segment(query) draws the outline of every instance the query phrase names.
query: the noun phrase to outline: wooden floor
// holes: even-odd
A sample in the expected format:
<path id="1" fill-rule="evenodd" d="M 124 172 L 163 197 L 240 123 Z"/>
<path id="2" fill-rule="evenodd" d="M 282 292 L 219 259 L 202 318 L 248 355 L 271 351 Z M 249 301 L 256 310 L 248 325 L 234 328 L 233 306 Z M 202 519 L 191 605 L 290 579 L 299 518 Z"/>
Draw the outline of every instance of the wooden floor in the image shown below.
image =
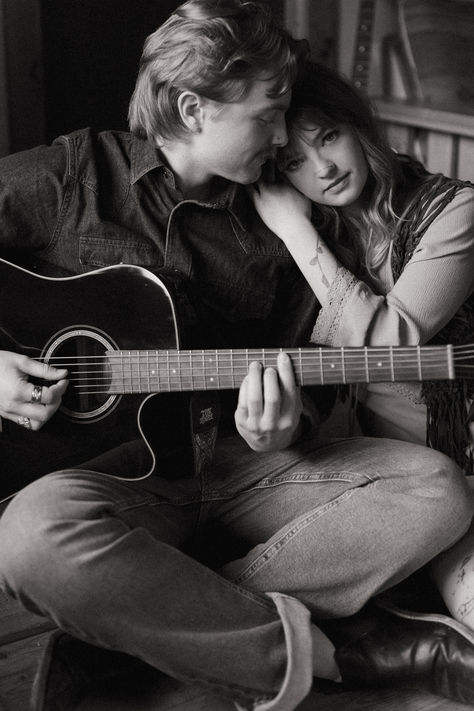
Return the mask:
<path id="1" fill-rule="evenodd" d="M 41 653 L 53 629 L 52 625 L 48 620 L 27 613 L 0 592 L 0 711 L 30 711 L 29 701 L 33 676 Z M 178 711 L 232 711 L 234 707 L 190 688 L 178 688 L 169 680 L 159 687 L 147 692 L 130 682 L 125 682 L 123 687 L 105 695 L 98 694 L 82 703 L 77 711 L 167 711 L 171 709 Z M 415 693 L 408 690 L 394 690 L 370 693 L 364 692 L 352 692 L 322 693 L 314 689 L 299 707 L 297 711 L 460 711 L 474 708 L 429 695 Z"/>

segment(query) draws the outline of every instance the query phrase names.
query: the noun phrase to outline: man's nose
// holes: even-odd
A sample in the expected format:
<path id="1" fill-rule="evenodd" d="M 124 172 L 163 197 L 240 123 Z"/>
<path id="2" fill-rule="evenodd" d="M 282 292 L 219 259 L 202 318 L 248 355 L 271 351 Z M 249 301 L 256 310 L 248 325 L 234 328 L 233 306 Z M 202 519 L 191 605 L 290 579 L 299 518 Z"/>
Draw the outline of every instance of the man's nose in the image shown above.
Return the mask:
<path id="1" fill-rule="evenodd" d="M 273 135 L 273 145 L 279 147 L 285 146 L 288 142 L 288 136 L 286 124 L 284 116 L 281 116 L 275 123 L 275 127 Z"/>

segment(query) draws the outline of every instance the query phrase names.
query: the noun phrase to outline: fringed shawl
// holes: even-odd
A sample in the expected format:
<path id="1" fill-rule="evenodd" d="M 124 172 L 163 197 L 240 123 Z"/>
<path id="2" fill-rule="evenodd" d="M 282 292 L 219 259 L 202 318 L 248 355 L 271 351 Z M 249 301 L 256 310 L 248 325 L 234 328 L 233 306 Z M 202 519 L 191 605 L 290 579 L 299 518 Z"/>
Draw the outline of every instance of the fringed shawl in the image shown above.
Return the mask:
<path id="1" fill-rule="evenodd" d="M 474 406 L 467 412 L 466 401 L 474 396 L 474 381 L 455 380 L 457 381 L 427 381 L 422 386 L 422 397 L 427 407 L 427 444 L 451 457 L 467 472 L 474 473 L 469 423 L 474 418 Z M 392 268 L 395 280 L 398 279 L 428 227 L 452 200 L 458 191 L 464 187 L 474 187 L 473 183 L 434 175 L 431 180 L 423 183 L 415 194 L 416 200 L 412 201 L 413 206 L 406 215 L 394 240 L 392 255 Z M 449 322 L 429 343 L 435 344 L 465 344 L 474 341 L 474 294 L 472 294 Z M 428 175 L 420 164 L 409 162 L 404 168 L 414 176 Z M 435 199 L 437 204 L 432 208 Z"/>

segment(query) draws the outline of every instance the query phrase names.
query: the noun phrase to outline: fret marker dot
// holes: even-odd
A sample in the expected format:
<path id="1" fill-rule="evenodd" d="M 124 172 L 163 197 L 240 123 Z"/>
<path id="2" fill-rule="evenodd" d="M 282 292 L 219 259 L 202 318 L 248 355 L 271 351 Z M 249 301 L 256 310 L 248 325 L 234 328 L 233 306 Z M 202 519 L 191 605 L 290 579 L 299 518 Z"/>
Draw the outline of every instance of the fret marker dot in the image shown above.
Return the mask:
<path id="1" fill-rule="evenodd" d="M 334 369 L 335 367 L 335 365 L 336 364 L 332 363 L 330 364 L 330 368 Z"/>
<path id="2" fill-rule="evenodd" d="M 176 370 L 174 368 L 172 371 L 173 374 L 176 374 Z"/>
<path id="3" fill-rule="evenodd" d="M 213 382 L 214 382 L 214 378 L 212 377 L 210 377 L 210 381 Z"/>
<path id="4" fill-rule="evenodd" d="M 156 373 L 155 369 L 154 371 L 153 369 L 151 372 L 151 375 L 155 375 Z"/>
<path id="5" fill-rule="evenodd" d="M 377 361 L 377 366 L 380 367 L 382 367 L 383 364 L 380 360 L 378 363 Z"/>

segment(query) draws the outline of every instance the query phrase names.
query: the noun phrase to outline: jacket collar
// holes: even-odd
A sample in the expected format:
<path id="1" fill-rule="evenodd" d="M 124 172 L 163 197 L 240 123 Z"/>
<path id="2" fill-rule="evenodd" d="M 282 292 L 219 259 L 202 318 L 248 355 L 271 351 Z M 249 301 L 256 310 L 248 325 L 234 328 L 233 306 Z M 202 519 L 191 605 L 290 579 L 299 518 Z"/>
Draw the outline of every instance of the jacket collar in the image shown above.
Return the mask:
<path id="1" fill-rule="evenodd" d="M 150 172 L 156 169 L 161 169 L 163 173 L 167 167 L 158 150 L 149 142 L 138 138 L 132 135 L 131 152 L 130 183 L 133 185 Z M 246 228 L 249 201 L 242 186 L 227 181 L 223 182 L 223 188 L 216 196 L 214 200 L 200 203 L 214 209 L 228 209 L 237 221 L 242 229 Z"/>

